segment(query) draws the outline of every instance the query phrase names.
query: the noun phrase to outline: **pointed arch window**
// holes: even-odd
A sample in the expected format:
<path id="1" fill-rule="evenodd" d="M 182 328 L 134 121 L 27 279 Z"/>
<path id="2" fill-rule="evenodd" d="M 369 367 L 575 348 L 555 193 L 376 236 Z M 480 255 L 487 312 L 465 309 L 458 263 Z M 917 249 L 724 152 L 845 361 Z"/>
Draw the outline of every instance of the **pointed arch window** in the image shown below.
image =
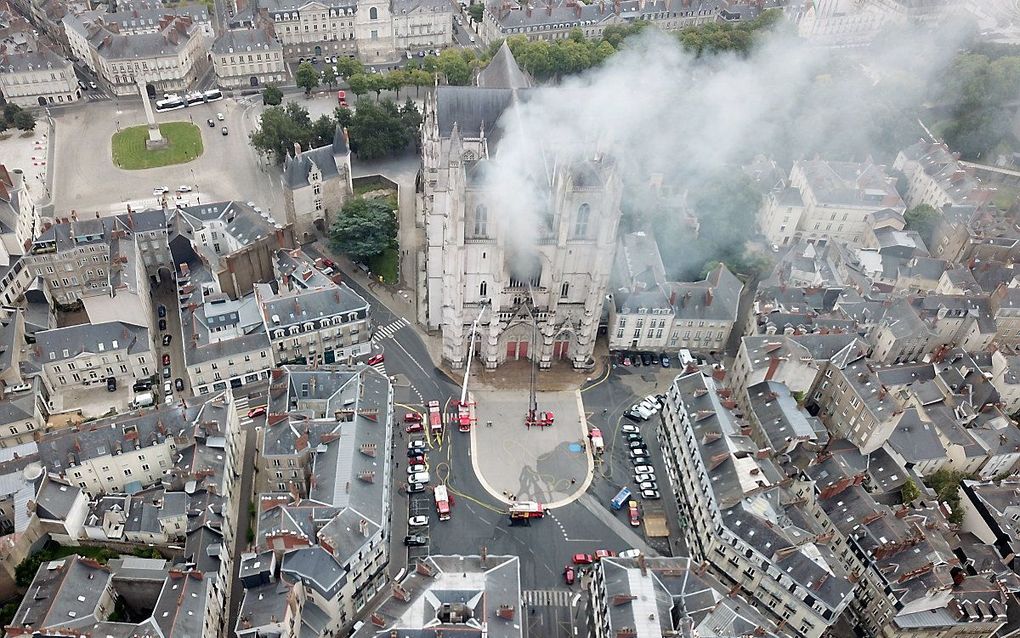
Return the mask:
<path id="1" fill-rule="evenodd" d="M 591 208 L 588 203 L 584 203 L 579 206 L 575 219 L 573 236 L 577 237 L 586 237 L 588 234 Z"/>
<path id="2" fill-rule="evenodd" d="M 487 297 L 487 283 L 486 281 L 482 281 L 479 286 L 479 293 L 480 297 L 484 298 Z"/>
<path id="3" fill-rule="evenodd" d="M 481 204 L 477 205 L 475 210 L 474 231 L 474 235 L 479 236 L 487 236 L 488 213 L 486 205 Z"/>

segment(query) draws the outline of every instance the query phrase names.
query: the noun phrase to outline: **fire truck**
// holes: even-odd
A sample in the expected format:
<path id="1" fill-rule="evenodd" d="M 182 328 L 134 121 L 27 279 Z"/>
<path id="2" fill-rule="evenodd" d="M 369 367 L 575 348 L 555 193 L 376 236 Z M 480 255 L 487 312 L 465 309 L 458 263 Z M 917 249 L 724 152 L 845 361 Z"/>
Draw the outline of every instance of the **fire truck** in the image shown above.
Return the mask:
<path id="1" fill-rule="evenodd" d="M 470 405 L 466 402 L 457 402 L 458 412 L 458 428 L 460 432 L 469 432 L 471 428 L 471 422 Z"/>
<path id="2" fill-rule="evenodd" d="M 532 501 L 519 501 L 512 503 L 509 507 L 509 514 L 511 519 L 521 519 L 542 518 L 545 513 L 544 506 L 540 503 Z"/>
<path id="3" fill-rule="evenodd" d="M 589 436 L 591 441 L 593 454 L 599 455 L 603 453 L 605 448 L 602 434 L 599 428 L 592 428 Z"/>
<path id="4" fill-rule="evenodd" d="M 450 519 L 451 515 L 449 498 L 446 486 L 442 485 L 437 485 L 434 490 L 434 495 L 438 517 L 440 521 L 445 521 Z"/>
<path id="5" fill-rule="evenodd" d="M 430 431 L 435 434 L 441 433 L 443 428 L 442 419 L 442 415 L 440 411 L 440 403 L 436 399 L 428 402 L 429 423 Z"/>

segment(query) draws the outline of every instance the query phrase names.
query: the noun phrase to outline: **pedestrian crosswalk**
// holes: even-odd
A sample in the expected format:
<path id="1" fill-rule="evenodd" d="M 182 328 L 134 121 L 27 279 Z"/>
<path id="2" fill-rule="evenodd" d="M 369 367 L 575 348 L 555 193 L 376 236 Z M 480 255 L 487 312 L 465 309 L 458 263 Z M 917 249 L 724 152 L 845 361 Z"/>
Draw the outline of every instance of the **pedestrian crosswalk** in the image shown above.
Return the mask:
<path id="1" fill-rule="evenodd" d="M 395 333 L 405 327 L 409 326 L 410 324 L 406 318 L 402 317 L 385 326 L 376 328 L 375 333 L 373 336 L 373 342 L 378 343 L 383 340 L 393 337 Z"/>
<path id="2" fill-rule="evenodd" d="M 382 361 L 370 366 L 379 372 L 383 375 L 388 377 L 385 366 L 385 361 Z"/>
<path id="3" fill-rule="evenodd" d="M 112 99 L 110 96 L 104 93 L 94 92 L 88 92 L 84 93 L 86 101 L 91 102 L 108 101 Z"/>
<path id="4" fill-rule="evenodd" d="M 528 605 L 533 606 L 555 606 L 566 607 L 570 606 L 571 600 L 577 593 L 569 590 L 526 590 L 522 592 L 523 602 Z"/>
<path id="5" fill-rule="evenodd" d="M 246 396 L 235 396 L 234 402 L 239 416 L 239 423 L 242 428 L 249 426 L 254 421 L 248 417 L 248 412 L 250 408 L 249 398 Z"/>

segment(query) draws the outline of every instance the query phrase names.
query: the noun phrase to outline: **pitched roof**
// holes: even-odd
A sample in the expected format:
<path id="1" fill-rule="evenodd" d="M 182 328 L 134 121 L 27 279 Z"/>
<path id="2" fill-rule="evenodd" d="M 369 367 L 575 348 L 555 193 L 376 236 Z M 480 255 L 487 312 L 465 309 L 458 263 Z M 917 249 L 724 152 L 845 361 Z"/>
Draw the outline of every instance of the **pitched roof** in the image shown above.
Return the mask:
<path id="1" fill-rule="evenodd" d="M 530 78 L 520 69 L 506 40 L 505 39 L 498 51 L 488 64 L 479 74 L 477 78 L 477 86 L 485 88 L 494 88 L 511 89 L 528 88 L 532 86 Z"/>

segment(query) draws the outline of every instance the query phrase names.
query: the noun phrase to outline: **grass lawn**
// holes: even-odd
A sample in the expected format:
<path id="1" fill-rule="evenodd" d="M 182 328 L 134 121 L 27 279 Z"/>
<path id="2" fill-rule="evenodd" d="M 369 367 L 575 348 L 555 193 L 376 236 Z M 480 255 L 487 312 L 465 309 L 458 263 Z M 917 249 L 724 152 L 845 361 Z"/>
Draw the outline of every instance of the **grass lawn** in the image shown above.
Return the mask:
<path id="1" fill-rule="evenodd" d="M 112 151 L 114 164 L 123 169 L 132 170 L 158 167 L 189 162 L 199 157 L 204 152 L 199 126 L 186 122 L 172 122 L 159 125 L 163 136 L 169 143 L 166 148 L 151 151 L 146 148 L 145 142 L 148 138 L 148 126 L 136 126 L 119 131 L 112 137 Z"/>
<path id="2" fill-rule="evenodd" d="M 385 190 L 389 191 L 393 190 L 391 184 L 381 179 L 362 178 L 353 185 L 353 192 L 356 197 L 359 197 L 369 192 L 379 190 Z"/>
<path id="3" fill-rule="evenodd" d="M 367 264 L 372 272 L 374 277 L 382 276 L 385 284 L 396 284 L 398 280 L 398 252 L 396 247 L 390 247 L 380 254 L 368 260 Z"/>

